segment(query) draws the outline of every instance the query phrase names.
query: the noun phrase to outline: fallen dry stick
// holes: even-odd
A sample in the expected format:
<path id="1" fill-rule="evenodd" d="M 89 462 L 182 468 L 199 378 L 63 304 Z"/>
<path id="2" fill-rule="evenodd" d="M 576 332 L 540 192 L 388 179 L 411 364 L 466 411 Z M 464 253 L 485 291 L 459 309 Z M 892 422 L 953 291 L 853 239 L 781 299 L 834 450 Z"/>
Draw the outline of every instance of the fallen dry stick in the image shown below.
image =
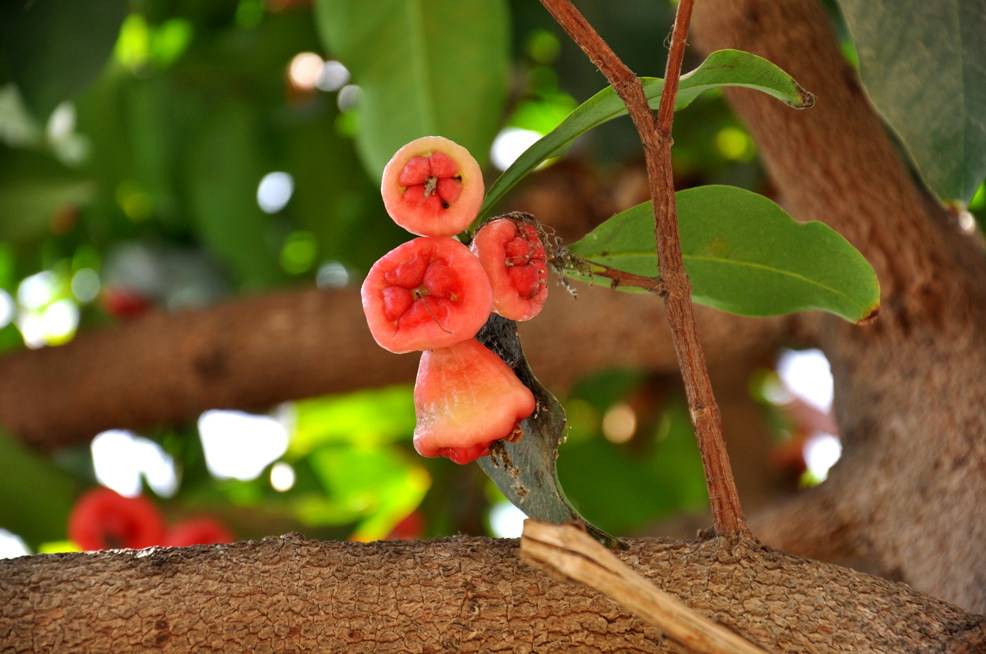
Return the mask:
<path id="1" fill-rule="evenodd" d="M 627 609 L 660 629 L 671 640 L 689 651 L 704 654 L 767 654 L 764 650 L 722 626 L 708 619 L 657 588 L 616 557 L 612 552 L 603 546 L 576 525 L 556 525 L 528 519 L 525 523 L 521 545 L 521 558 L 531 564 L 580 582 L 604 594 Z"/>

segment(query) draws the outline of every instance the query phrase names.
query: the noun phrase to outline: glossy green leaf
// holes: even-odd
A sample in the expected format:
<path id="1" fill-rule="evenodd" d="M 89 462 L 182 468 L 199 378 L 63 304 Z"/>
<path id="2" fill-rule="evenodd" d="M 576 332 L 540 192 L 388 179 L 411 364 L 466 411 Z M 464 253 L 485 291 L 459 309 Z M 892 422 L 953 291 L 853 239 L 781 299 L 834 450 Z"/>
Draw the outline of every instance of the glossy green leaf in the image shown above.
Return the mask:
<path id="1" fill-rule="evenodd" d="M 769 199 L 746 190 L 725 186 L 704 186 L 676 193 L 680 237 L 685 269 L 693 287 L 693 301 L 741 315 L 768 316 L 811 310 L 826 310 L 854 323 L 874 317 L 879 305 L 879 285 L 873 268 L 843 237 L 821 222 L 798 223 Z M 615 216 L 569 248 L 572 253 L 591 262 L 654 278 L 658 273 L 651 205 L 647 202 Z"/>
<path id="2" fill-rule="evenodd" d="M 358 147 L 364 166 L 378 180 L 386 163 L 399 148 L 416 137 L 442 134 L 469 149 L 478 160 L 484 159 L 500 121 L 503 101 L 506 96 L 509 66 L 509 19 L 505 0 L 373 0 L 317 0 L 316 18 L 322 39 L 330 53 L 341 60 L 353 74 L 353 82 L 360 86 Z"/>
<path id="3" fill-rule="evenodd" d="M 86 87 L 102 70 L 111 54 L 128 7 L 126 0 L 103 0 L 99 2 L 64 3 L 53 0 L 39 0 L 32 2 L 0 2 L 0 41 L 8 70 L 21 92 L 26 103 L 39 118 L 45 119 L 60 102 L 67 100 Z"/>
<path id="4" fill-rule="evenodd" d="M 856 46 L 863 83 L 874 104 L 901 139 L 924 180 L 940 198 L 967 204 L 986 175 L 986 50 L 983 46 L 986 30 L 986 4 L 979 0 L 944 0 L 933 2 L 918 0 L 839 0 Z"/>
<path id="5" fill-rule="evenodd" d="M 734 50 L 715 51 L 695 70 L 682 76 L 675 105 L 677 109 L 684 108 L 703 92 L 711 89 L 728 86 L 752 88 L 766 93 L 796 108 L 810 107 L 815 100 L 796 81 L 775 65 L 766 60 L 746 52 Z M 579 136 L 608 121 L 626 114 L 626 107 L 611 87 L 607 87 L 575 109 L 564 122 L 525 151 L 499 178 L 488 191 L 479 215 L 486 216 L 507 191 L 544 161 L 562 154 Z M 654 109 L 658 108 L 665 80 L 657 78 L 641 78 L 645 93 Z"/>

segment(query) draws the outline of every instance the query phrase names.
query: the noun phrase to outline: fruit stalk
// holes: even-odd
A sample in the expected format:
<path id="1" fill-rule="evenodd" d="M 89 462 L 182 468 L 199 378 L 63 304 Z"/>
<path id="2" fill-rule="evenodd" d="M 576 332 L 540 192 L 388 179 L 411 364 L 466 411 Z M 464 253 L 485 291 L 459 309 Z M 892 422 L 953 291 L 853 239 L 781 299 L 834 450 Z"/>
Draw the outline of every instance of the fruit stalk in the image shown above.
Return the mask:
<path id="1" fill-rule="evenodd" d="M 569 0 L 541 0 L 548 11 L 601 71 L 625 104 L 642 141 L 655 217 L 655 230 L 661 283 L 659 293 L 664 298 L 666 311 L 705 470 L 715 533 L 729 536 L 750 534 L 739 501 L 723 437 L 721 416 L 711 386 L 703 352 L 700 345 L 691 300 L 691 287 L 684 269 L 678 230 L 670 152 L 673 114 L 687 32 L 693 1 L 679 1 L 665 76 L 665 86 L 657 116 L 651 110 L 639 79 L 617 56 Z"/>

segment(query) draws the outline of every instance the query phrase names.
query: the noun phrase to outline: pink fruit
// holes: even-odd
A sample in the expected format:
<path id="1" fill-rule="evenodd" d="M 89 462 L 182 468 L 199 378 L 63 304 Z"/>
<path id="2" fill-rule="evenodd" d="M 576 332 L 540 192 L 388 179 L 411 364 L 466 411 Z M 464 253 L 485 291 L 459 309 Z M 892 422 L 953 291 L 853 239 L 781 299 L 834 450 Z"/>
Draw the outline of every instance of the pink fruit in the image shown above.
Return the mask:
<path id="1" fill-rule="evenodd" d="M 478 257 L 490 280 L 494 298 L 494 310 L 503 317 L 518 321 L 529 320 L 541 311 L 548 293 L 546 252 L 536 226 L 529 222 L 509 217 L 502 217 L 484 224 L 479 230 L 471 245 L 471 249 Z"/>
<path id="2" fill-rule="evenodd" d="M 156 506 L 144 497 L 125 497 L 107 488 L 98 487 L 86 492 L 77 502 L 70 513 L 68 529 L 69 538 L 85 550 L 94 550 L 124 548 L 143 548 L 163 543 L 164 522 Z"/>
<path id="3" fill-rule="evenodd" d="M 490 283 L 479 261 L 465 245 L 449 237 L 422 237 L 403 244 L 385 255 L 372 266 L 361 289 L 363 307 L 371 333 L 381 347 L 396 353 L 447 347 L 473 337 L 487 320 L 493 305 Z"/>
<path id="4" fill-rule="evenodd" d="M 415 234 L 423 236 L 452 236 L 465 230 L 477 216 L 483 200 L 484 187 L 481 169 L 476 161 L 466 149 L 443 137 L 431 136 L 417 139 L 399 149 L 384 169 L 381 191 L 386 210 L 397 224 Z"/>
<path id="5" fill-rule="evenodd" d="M 502 439 L 514 441 L 520 437 L 519 423 L 532 414 L 536 406 L 533 394 L 498 356 L 474 339 L 469 339 L 448 348 L 425 351 L 422 355 L 415 384 L 414 397 L 417 421 L 413 442 L 418 453 L 427 457 L 445 456 L 460 465 L 489 454 L 489 447 L 494 441 Z"/>

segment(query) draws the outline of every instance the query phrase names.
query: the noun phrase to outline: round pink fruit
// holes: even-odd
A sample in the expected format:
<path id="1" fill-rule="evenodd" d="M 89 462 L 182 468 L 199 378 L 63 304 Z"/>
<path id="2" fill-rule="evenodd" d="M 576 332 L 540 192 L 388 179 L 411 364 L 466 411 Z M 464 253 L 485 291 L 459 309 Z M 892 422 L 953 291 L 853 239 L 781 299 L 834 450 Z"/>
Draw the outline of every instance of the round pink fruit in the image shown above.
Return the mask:
<path id="1" fill-rule="evenodd" d="M 138 549 L 161 544 L 165 532 L 164 522 L 156 506 L 145 497 L 125 497 L 108 488 L 96 487 L 84 493 L 74 506 L 69 517 L 68 530 L 69 538 L 86 551 L 107 549 L 130 548 Z"/>
<path id="2" fill-rule="evenodd" d="M 363 307 L 371 333 L 378 344 L 389 351 L 398 353 L 447 347 L 473 337 L 487 320 L 493 305 L 490 282 L 479 261 L 465 245 L 449 237 L 422 237 L 403 244 L 385 255 L 372 266 L 361 289 Z"/>
<path id="3" fill-rule="evenodd" d="M 479 230 L 471 245 L 471 249 L 478 257 L 490 280 L 494 298 L 494 310 L 505 318 L 518 321 L 529 320 L 541 311 L 548 293 L 546 252 L 536 226 L 529 222 L 509 217 L 501 217 L 484 224 Z"/>
<path id="4" fill-rule="evenodd" d="M 430 136 L 417 139 L 399 149 L 384 169 L 381 186 L 381 191 L 386 211 L 398 225 L 415 234 L 423 236 L 452 236 L 465 230 L 477 216 L 484 196 L 484 186 L 481 169 L 476 161 L 465 148 L 444 137 Z"/>
<path id="5" fill-rule="evenodd" d="M 417 423 L 414 433 L 414 445 L 419 454 L 428 457 L 446 456 L 460 465 L 489 454 L 490 444 L 499 439 L 515 440 L 520 437 L 519 423 L 534 412 L 537 403 L 532 393 L 497 355 L 473 338 L 448 348 L 425 351 L 422 355 L 417 375 L 414 394 Z"/>

